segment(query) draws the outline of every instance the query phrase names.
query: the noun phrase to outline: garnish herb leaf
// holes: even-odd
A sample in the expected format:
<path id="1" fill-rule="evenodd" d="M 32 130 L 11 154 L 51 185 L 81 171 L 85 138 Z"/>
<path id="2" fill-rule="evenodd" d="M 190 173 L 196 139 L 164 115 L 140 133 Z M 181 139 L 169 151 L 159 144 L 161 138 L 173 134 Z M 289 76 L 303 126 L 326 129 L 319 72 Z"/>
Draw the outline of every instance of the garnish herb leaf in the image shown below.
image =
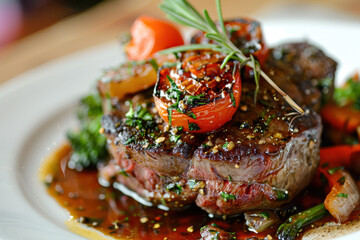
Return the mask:
<path id="1" fill-rule="evenodd" d="M 236 101 L 234 95 L 233 89 L 231 89 L 229 93 L 230 98 L 232 103 L 232 106 L 236 108 Z"/>
<path id="2" fill-rule="evenodd" d="M 232 200 L 236 200 L 236 199 L 235 195 L 231 194 L 221 191 L 220 194 L 221 198 L 225 200 L 224 201 Z"/>
<path id="3" fill-rule="evenodd" d="M 173 110 L 170 106 L 168 109 L 167 107 L 168 117 L 169 124 L 171 127 L 172 119 L 172 110 Z"/>
<path id="4" fill-rule="evenodd" d="M 173 79 L 171 79 L 168 75 L 167 78 L 168 79 L 170 84 L 170 88 L 166 91 L 166 97 L 170 99 L 174 99 L 176 102 L 167 108 L 169 124 L 171 127 L 172 117 L 172 110 L 175 110 L 181 113 L 185 114 L 194 119 L 196 119 L 196 115 L 190 110 L 184 110 L 179 107 L 180 100 L 185 101 L 186 104 L 193 105 L 203 105 L 207 103 L 209 101 L 205 98 L 203 98 L 204 94 L 202 94 L 194 96 L 186 95 L 184 97 L 184 94 L 177 86 Z"/>
<path id="5" fill-rule="evenodd" d="M 288 199 L 289 197 L 288 192 L 285 190 L 274 189 L 275 192 L 277 197 L 277 201 L 283 201 Z"/>
<path id="6" fill-rule="evenodd" d="M 347 198 L 348 198 L 348 194 L 346 193 L 340 193 L 336 195 L 336 197 Z"/>
<path id="7" fill-rule="evenodd" d="M 352 105 L 354 109 L 359 110 L 360 110 L 360 80 L 355 79 L 355 77 L 351 78 L 349 78 L 346 82 L 345 86 L 341 88 L 337 88 L 335 89 L 334 98 L 338 105 L 343 106 L 350 104 Z"/>
<path id="8" fill-rule="evenodd" d="M 182 135 L 171 135 L 170 140 L 172 142 L 177 143 L 179 140 L 181 136 Z"/>
<path id="9" fill-rule="evenodd" d="M 130 176 L 129 175 L 124 169 L 122 169 L 117 173 L 122 175 L 126 177 Z"/>
<path id="10" fill-rule="evenodd" d="M 171 183 L 167 185 L 166 188 L 169 191 L 177 193 L 179 195 L 181 194 L 183 189 L 181 185 L 173 183 Z"/>
<path id="11" fill-rule="evenodd" d="M 188 125 L 189 131 L 194 131 L 202 129 L 195 123 L 192 123 L 188 122 Z"/>
<path id="12" fill-rule="evenodd" d="M 332 175 L 333 174 L 337 171 L 341 169 L 343 169 L 343 167 L 336 167 L 328 169 L 328 173 Z"/>
<path id="13" fill-rule="evenodd" d="M 159 129 L 153 117 L 150 113 L 148 109 L 139 104 L 135 107 L 134 108 L 132 104 L 130 101 L 130 106 L 129 110 L 125 115 L 126 117 L 123 122 L 119 123 L 124 126 L 129 127 L 136 128 L 137 131 L 127 136 L 127 138 L 121 140 L 124 145 L 127 145 L 134 142 L 138 142 L 142 137 L 146 135 L 152 138 L 154 138 L 154 131 Z M 147 144 L 145 148 L 149 147 L 151 145 Z"/>
<path id="14" fill-rule="evenodd" d="M 269 219 L 270 218 L 270 214 L 267 212 L 262 212 L 258 215 L 262 216 L 264 219 Z"/>
<path id="15" fill-rule="evenodd" d="M 67 132 L 67 138 L 71 145 L 73 151 L 68 164 L 69 168 L 75 169 L 81 171 L 85 168 L 96 166 L 98 162 L 106 160 L 109 156 L 106 146 L 106 140 L 105 136 L 99 133 L 101 127 L 102 105 L 101 97 L 97 94 L 91 94 L 81 99 L 80 105 L 78 111 L 78 118 L 80 121 L 80 131 L 71 131 Z"/>

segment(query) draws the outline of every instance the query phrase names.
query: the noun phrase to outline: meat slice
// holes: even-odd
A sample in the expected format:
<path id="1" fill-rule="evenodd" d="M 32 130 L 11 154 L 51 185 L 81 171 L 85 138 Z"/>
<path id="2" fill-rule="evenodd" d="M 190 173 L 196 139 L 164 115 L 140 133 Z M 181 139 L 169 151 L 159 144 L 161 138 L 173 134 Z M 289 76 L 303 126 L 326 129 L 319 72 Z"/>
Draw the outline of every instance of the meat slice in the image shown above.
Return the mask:
<path id="1" fill-rule="evenodd" d="M 334 88 L 334 81 L 337 64 L 334 60 L 329 57 L 320 49 L 306 42 L 283 44 L 270 50 L 269 56 L 265 65 L 265 71 L 267 71 L 270 77 L 274 76 L 278 85 L 294 99 L 298 104 L 318 110 L 325 101 L 329 100 L 332 95 Z M 290 82 L 294 84 L 289 84 Z"/>
<path id="2" fill-rule="evenodd" d="M 167 126 L 155 112 L 152 97 L 145 93 L 139 93 L 131 98 L 134 105 L 144 106 L 153 116 L 156 127 L 149 129 L 144 135 L 144 130 L 127 125 L 124 113 L 130 108 L 123 103 L 117 104 L 117 111 L 104 116 L 102 123 L 114 160 L 114 165 L 123 169 L 125 163 L 131 163 L 134 170 L 130 171 L 130 178 L 126 179 L 113 170 L 118 182 L 122 183 L 143 197 L 156 203 L 160 202 L 165 194 L 171 193 L 178 206 L 195 202 L 200 207 L 209 212 L 217 215 L 228 214 L 237 214 L 250 209 L 277 208 L 288 202 L 300 192 L 311 180 L 315 172 L 319 159 L 320 136 L 322 127 L 319 115 L 310 108 L 306 108 L 306 115 L 296 118 L 288 115 L 293 113 L 293 109 L 286 105 L 281 96 L 264 81 L 260 80 L 260 90 L 257 96 L 257 101 L 254 105 L 254 95 L 255 85 L 253 79 L 245 76 L 242 81 L 243 87 L 241 105 L 231 121 L 217 131 L 204 134 L 192 134 Z M 181 185 L 184 191 L 175 193 L 169 190 L 175 184 Z M 264 68 L 270 71 L 278 72 L 274 63 L 273 66 Z M 297 81 L 292 81 L 287 84 L 296 88 Z M 318 75 L 319 79 L 328 76 L 328 72 L 324 71 L 324 76 Z M 273 74 L 272 78 L 276 83 L 279 77 Z M 315 95 L 314 100 L 319 99 L 321 95 Z M 305 69 L 316 71 L 309 66 Z M 304 79 L 305 82 L 313 79 Z M 314 68 L 319 66 L 314 64 Z"/>

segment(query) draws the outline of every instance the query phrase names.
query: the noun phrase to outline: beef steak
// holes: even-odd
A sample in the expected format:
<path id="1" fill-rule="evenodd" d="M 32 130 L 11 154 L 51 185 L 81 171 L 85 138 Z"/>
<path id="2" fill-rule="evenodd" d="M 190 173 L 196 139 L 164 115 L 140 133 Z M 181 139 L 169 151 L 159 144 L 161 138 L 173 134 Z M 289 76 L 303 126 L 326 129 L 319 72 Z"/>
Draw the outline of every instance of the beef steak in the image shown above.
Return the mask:
<path id="1" fill-rule="evenodd" d="M 171 207 L 179 207 L 193 202 L 208 212 L 219 215 L 226 214 L 236 214 L 252 209 L 277 208 L 293 199 L 312 179 L 319 161 L 320 136 L 322 127 L 320 116 L 313 110 L 307 107 L 305 116 L 295 118 L 289 115 L 294 110 L 287 105 L 279 94 L 261 79 L 256 104 L 254 102 L 255 80 L 243 73 L 241 105 L 231 120 L 217 131 L 201 134 L 195 134 L 182 131 L 175 127 L 168 127 L 157 114 L 151 95 L 147 92 L 142 92 L 129 97 L 135 105 L 145 109 L 153 116 L 151 128 L 145 130 L 128 124 L 124 113 L 130 108 L 122 100 L 116 104 L 117 110 L 104 116 L 102 123 L 114 160 L 101 172 L 103 177 L 117 176 L 116 180 L 146 199 L 155 203 L 164 202 Z M 283 78 L 286 62 L 280 68 L 269 60 L 264 69 L 271 71 L 272 79 L 285 85 Z M 289 88 L 297 89 L 305 81 L 314 83 L 314 79 L 304 77 L 301 82 L 288 81 Z M 336 67 L 330 64 L 324 73 L 315 76 L 320 79 L 333 75 Z M 311 65 L 311 60 L 305 68 L 300 63 L 297 67 L 309 71 L 317 71 L 318 64 Z M 312 101 L 317 101 L 321 96 L 317 94 Z M 293 62 L 289 61 L 287 67 L 291 69 Z M 119 173 L 119 169 L 126 172 L 127 176 Z M 293 49 L 303 52 L 303 47 Z M 327 57 L 323 55 L 314 55 L 320 58 Z"/>

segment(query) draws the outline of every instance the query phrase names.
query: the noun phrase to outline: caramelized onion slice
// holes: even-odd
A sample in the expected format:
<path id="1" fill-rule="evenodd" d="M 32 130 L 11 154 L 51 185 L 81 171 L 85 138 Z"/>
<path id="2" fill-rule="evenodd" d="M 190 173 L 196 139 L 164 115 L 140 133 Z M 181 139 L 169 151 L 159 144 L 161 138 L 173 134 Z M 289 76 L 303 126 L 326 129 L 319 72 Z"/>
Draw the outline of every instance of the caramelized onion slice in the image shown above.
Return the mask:
<path id="1" fill-rule="evenodd" d="M 351 213 L 357 206 L 359 202 L 360 196 L 358 187 L 356 183 L 349 173 L 344 170 L 340 169 L 336 171 L 337 182 L 333 186 L 330 192 L 325 199 L 324 204 L 326 208 L 330 213 L 337 221 L 342 223 L 346 221 L 349 217 Z"/>
<path id="2" fill-rule="evenodd" d="M 279 221 L 279 218 L 274 212 L 266 210 L 253 210 L 244 213 L 247 227 L 248 225 L 249 230 L 255 232 L 255 233 L 259 233 L 265 230 Z"/>

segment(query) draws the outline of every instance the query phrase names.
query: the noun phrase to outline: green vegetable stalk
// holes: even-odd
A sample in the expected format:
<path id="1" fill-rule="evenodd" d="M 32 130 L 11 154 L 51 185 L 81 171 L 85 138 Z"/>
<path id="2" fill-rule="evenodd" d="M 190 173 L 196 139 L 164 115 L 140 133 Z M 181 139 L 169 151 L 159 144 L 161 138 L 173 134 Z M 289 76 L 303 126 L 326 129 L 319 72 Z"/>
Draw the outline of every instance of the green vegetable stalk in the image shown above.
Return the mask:
<path id="1" fill-rule="evenodd" d="M 280 226 L 277 231 L 277 235 L 278 239 L 283 240 L 294 240 L 301 228 L 315 221 L 320 219 L 328 214 L 328 212 L 325 207 L 323 203 L 322 203 L 304 211 L 296 214 L 290 217 L 281 225 Z"/>

